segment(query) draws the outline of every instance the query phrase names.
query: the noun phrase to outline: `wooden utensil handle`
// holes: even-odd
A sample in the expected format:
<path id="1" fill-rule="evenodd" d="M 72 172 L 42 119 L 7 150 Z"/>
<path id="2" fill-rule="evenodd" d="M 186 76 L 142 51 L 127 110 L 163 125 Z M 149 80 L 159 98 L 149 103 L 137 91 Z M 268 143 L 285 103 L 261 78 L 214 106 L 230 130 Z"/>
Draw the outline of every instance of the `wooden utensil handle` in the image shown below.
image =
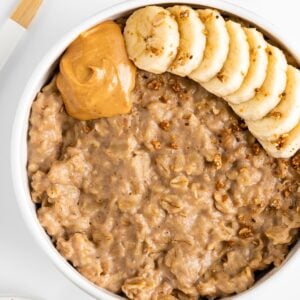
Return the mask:
<path id="1" fill-rule="evenodd" d="M 42 3 L 42 0 L 21 0 L 20 2 L 12 14 L 10 18 L 25 28 L 29 28 L 28 27 L 36 13 L 38 9 Z"/>

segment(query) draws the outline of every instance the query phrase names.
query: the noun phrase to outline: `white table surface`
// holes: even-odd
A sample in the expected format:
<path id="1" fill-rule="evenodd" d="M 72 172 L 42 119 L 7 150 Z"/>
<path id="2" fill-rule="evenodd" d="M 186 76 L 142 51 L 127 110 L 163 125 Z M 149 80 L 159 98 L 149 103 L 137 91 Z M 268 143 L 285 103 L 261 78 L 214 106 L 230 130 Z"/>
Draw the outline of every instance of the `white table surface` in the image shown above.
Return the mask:
<path id="1" fill-rule="evenodd" d="M 47 300 L 87 300 L 92 298 L 79 289 L 59 273 L 37 245 L 29 233 L 20 215 L 16 202 L 12 186 L 9 161 L 11 128 L 17 104 L 25 84 L 32 71 L 45 53 L 62 35 L 86 18 L 105 7 L 122 1 L 113 0 L 44 0 L 44 3 L 38 15 L 32 24 L 29 31 L 0 74 L 0 181 L 1 185 L 0 210 L 0 295 L 12 294 Z M 251 10 L 264 17 L 284 30 L 289 35 L 297 41 L 300 54 L 300 19 L 299 15 L 300 5 L 299 0 L 231 0 L 231 1 Z M 267 299 L 277 300 L 282 299 L 295 300 L 300 299 L 300 260 L 283 272 L 278 279 L 276 285 L 264 290 L 260 298 L 254 300 Z M 0 26 L 18 0 L 0 0 Z"/>

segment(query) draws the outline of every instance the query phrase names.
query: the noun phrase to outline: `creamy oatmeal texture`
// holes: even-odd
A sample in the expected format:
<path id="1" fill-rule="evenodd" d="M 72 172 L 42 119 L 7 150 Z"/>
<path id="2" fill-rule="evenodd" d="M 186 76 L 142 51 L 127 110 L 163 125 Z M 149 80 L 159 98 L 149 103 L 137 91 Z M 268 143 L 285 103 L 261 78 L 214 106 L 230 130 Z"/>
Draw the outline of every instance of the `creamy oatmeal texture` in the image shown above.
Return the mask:
<path id="1" fill-rule="evenodd" d="M 232 112 L 227 104 L 207 92 L 194 82 L 168 74 L 156 75 L 138 71 L 133 96 L 133 109 L 131 114 L 91 121 L 77 121 L 66 114 L 54 80 L 40 93 L 33 105 L 30 119 L 28 171 L 33 200 L 37 205 L 38 218 L 61 254 L 82 274 L 94 283 L 115 293 L 121 293 L 131 299 L 196 299 L 200 296 L 213 298 L 240 292 L 254 284 L 256 271 L 280 265 L 289 250 L 289 245 L 296 241 L 300 224 L 300 190 L 299 185 L 300 153 L 289 160 L 282 160 L 269 157 L 242 123 Z"/>

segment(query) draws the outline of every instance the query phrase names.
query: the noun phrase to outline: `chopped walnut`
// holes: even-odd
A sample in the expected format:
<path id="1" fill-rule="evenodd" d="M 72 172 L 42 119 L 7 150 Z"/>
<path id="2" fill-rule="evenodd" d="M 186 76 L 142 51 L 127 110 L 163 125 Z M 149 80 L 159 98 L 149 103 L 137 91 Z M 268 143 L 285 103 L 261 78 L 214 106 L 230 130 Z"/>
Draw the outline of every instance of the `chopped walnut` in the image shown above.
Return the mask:
<path id="1" fill-rule="evenodd" d="M 280 200 L 279 198 L 276 198 L 272 199 L 270 203 L 270 207 L 277 209 L 277 210 L 280 209 L 281 205 Z"/>
<path id="2" fill-rule="evenodd" d="M 236 122 L 236 121 L 233 122 L 231 126 L 232 132 L 238 132 L 243 131 L 247 129 L 247 125 L 246 124 L 243 120 L 239 120 L 239 121 Z"/>
<path id="3" fill-rule="evenodd" d="M 291 164 L 294 169 L 298 171 L 300 171 L 300 153 L 296 154 L 291 160 Z"/>
<path id="4" fill-rule="evenodd" d="M 293 184 L 289 183 L 285 186 L 287 187 L 281 192 L 283 192 L 283 196 L 287 198 L 288 197 L 295 191 Z"/>
<path id="5" fill-rule="evenodd" d="M 167 131 L 170 129 L 170 122 L 166 120 L 165 120 L 161 122 L 160 121 L 159 126 L 162 130 Z"/>
<path id="6" fill-rule="evenodd" d="M 254 143 L 252 147 L 252 151 L 254 155 L 259 155 L 259 154 L 261 150 L 261 148 L 259 144 L 258 143 Z"/>
<path id="7" fill-rule="evenodd" d="M 154 55 L 158 56 L 162 53 L 162 49 L 156 48 L 152 46 L 150 46 L 150 50 Z"/>
<path id="8" fill-rule="evenodd" d="M 149 81 L 147 85 L 147 88 L 151 90 L 159 90 L 161 87 L 163 83 L 160 80 L 154 79 L 150 81 Z"/>
<path id="9" fill-rule="evenodd" d="M 185 11 L 181 11 L 180 14 L 180 18 L 185 19 L 183 18 L 188 18 L 189 16 L 189 10 L 183 10 Z"/>
<path id="10" fill-rule="evenodd" d="M 222 82 L 224 82 L 226 78 L 226 75 L 220 72 L 221 73 L 218 73 L 216 77 Z"/>
<path id="11" fill-rule="evenodd" d="M 180 84 L 180 83 L 176 81 L 175 83 L 171 85 L 171 89 L 172 88 L 174 92 L 180 92 L 184 89 L 183 88 Z"/>
<path id="12" fill-rule="evenodd" d="M 281 112 L 273 111 L 275 112 L 271 112 L 270 115 L 270 117 L 276 119 L 280 119 L 282 116 Z"/>
<path id="13" fill-rule="evenodd" d="M 151 143 L 154 149 L 157 150 L 161 149 L 161 143 L 160 142 L 156 140 L 152 140 Z"/>
<path id="14" fill-rule="evenodd" d="M 253 236 L 252 230 L 248 227 L 244 227 L 240 229 L 238 233 L 241 238 L 245 238 L 245 239 Z"/>

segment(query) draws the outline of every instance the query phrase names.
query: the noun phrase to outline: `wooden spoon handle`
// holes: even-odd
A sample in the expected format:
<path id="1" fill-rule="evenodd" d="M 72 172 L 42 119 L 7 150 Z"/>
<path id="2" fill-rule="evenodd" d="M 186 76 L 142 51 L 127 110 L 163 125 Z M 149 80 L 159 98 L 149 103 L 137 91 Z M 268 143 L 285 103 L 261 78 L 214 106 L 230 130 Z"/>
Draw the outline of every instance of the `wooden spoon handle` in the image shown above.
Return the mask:
<path id="1" fill-rule="evenodd" d="M 42 4 L 42 0 L 21 0 L 20 2 L 15 9 L 10 18 L 20 25 L 25 28 L 29 28 L 28 27 L 36 13 L 41 4 Z"/>

